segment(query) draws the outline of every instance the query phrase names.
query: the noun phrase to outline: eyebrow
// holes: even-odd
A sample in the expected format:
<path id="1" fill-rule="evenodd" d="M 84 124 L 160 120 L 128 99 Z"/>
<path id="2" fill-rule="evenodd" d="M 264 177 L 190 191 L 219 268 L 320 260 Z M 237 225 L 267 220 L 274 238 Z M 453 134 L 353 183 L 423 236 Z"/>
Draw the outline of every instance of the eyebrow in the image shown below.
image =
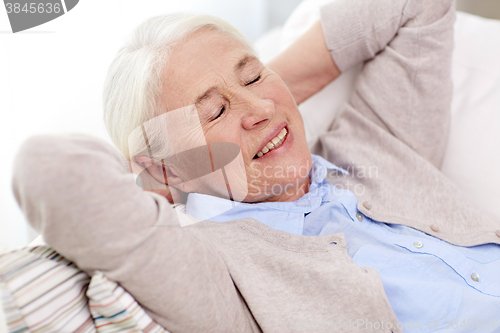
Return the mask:
<path id="1" fill-rule="evenodd" d="M 244 57 L 240 59 L 233 69 L 234 72 L 238 72 L 242 70 L 249 62 L 253 61 L 258 60 L 256 56 L 254 55 L 248 54 L 244 56 Z M 210 97 L 217 88 L 216 86 L 211 86 L 213 87 L 208 88 L 205 92 L 197 97 L 196 100 L 195 104 L 199 104 L 200 103 L 204 100 Z"/>
<path id="2" fill-rule="evenodd" d="M 245 65 L 251 61 L 258 60 L 255 55 L 247 54 L 235 65 L 233 70 L 236 72 L 241 70 Z"/>

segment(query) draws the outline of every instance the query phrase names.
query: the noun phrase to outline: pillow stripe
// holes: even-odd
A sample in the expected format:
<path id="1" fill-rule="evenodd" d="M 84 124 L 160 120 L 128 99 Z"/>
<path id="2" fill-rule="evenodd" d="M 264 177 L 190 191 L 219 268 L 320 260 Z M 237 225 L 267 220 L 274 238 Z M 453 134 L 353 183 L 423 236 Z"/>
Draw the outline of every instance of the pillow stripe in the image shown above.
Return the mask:
<path id="1" fill-rule="evenodd" d="M 83 273 L 78 271 L 74 272 L 69 272 L 63 267 L 50 274 L 37 282 L 13 292 L 15 292 L 18 298 L 19 302 L 21 302 L 20 306 L 23 307 L 27 306 L 37 298 L 43 297 L 45 295 L 49 293 L 54 289 L 60 286 L 76 277 L 83 275 Z M 83 278 L 87 280 L 89 279 L 85 274 Z M 22 303 L 21 300 L 23 300 L 27 303 Z M 28 298 L 25 301 L 24 298 Z"/>
<path id="2" fill-rule="evenodd" d="M 17 333 L 30 332 L 27 327 L 26 323 L 24 322 L 24 318 L 13 297 L 6 287 L 4 282 L 0 278 L 0 301 L 2 302 L 5 319 L 8 333 Z"/>
<path id="3" fill-rule="evenodd" d="M 78 329 L 74 330 L 74 333 L 92 333 L 96 332 L 93 319 L 92 317 L 89 317 L 86 322 L 83 323 Z"/>
<path id="4" fill-rule="evenodd" d="M 48 268 L 40 265 L 44 260 L 38 259 L 25 265 L 21 268 L 15 271 L 11 272 L 11 274 L 4 276 L 8 279 L 11 279 L 21 275 L 27 272 L 30 272 L 30 274 L 33 278 L 30 280 L 25 281 L 23 285 L 18 286 L 14 285 L 15 289 L 12 291 L 16 292 L 20 289 L 24 288 L 32 283 L 38 279 L 41 275 L 45 274 L 46 271 L 40 272 L 36 272 L 41 268 Z M 56 270 L 57 266 L 49 267 L 47 271 Z M 40 266 L 37 270 L 36 266 Z"/>
<path id="5" fill-rule="evenodd" d="M 51 332 L 76 332 L 87 333 L 96 332 L 93 319 L 88 308 L 88 301 L 86 294 L 90 278 L 72 263 L 47 246 L 37 246 L 9 252 L 0 255 L 0 290 L 9 333 L 20 332 L 46 333 Z"/>
<path id="6" fill-rule="evenodd" d="M 43 318 L 38 322 L 32 324 L 31 327 L 32 330 L 43 330 L 53 326 L 57 323 L 57 319 L 58 319 L 66 315 L 71 315 L 71 312 L 78 308 L 84 310 L 87 306 L 85 296 L 85 294 L 87 287 L 85 286 L 81 288 L 81 291 L 77 298 L 74 298 L 70 301 L 62 305 L 58 308 L 53 310 L 53 312 L 49 315 L 47 309 L 51 309 L 51 306 L 43 307 Z M 38 307 L 33 311 L 36 311 L 42 307 Z M 48 321 L 48 324 L 44 324 Z M 79 314 L 77 313 L 75 316 Z M 85 300 L 84 302 L 81 301 Z M 48 304 L 49 302 L 45 303 Z M 42 326 L 39 328 L 37 327 Z M 60 295 L 63 296 L 63 294 Z"/>
<path id="7" fill-rule="evenodd" d="M 71 292 L 71 291 L 78 290 L 79 287 L 80 292 L 72 297 L 73 298 L 69 298 L 67 302 L 60 305 L 60 308 L 64 308 L 70 306 L 72 303 L 81 301 L 82 300 L 86 297 L 85 294 L 87 289 L 87 285 L 81 286 L 79 286 L 79 285 L 75 283 L 65 290 L 60 292 L 60 296 L 65 296 Z M 36 308 L 32 309 L 26 309 L 24 314 L 29 315 L 35 311 L 36 311 Z M 36 307 L 48 306 L 46 305 L 50 304 L 51 300 L 47 300 L 42 304 L 38 305 L 37 303 Z M 26 305 L 31 305 L 33 302 L 37 302 L 40 300 L 34 299 L 28 304 Z M 48 292 L 43 295 L 41 296 L 43 296 L 49 293 Z M 71 297 L 71 295 L 68 296 Z M 25 307 L 22 308 L 26 308 L 26 306 Z"/>
<path id="8" fill-rule="evenodd" d="M 99 333 L 132 332 L 165 333 L 169 333 L 164 328 L 155 322 L 144 310 L 130 294 L 117 283 L 108 279 L 102 272 L 96 271 L 90 282 L 87 294 L 89 298 L 89 309 L 94 317 L 96 329 Z"/>
<path id="9" fill-rule="evenodd" d="M 65 332 L 92 333 L 96 332 L 105 333 L 134 332 L 159 333 L 169 333 L 152 319 L 130 294 L 117 283 L 109 279 L 101 272 L 97 271 L 92 278 L 48 246 L 35 246 L 0 254 L 0 301 L 3 305 L 9 333 L 21 333 L 30 332 L 34 333 Z"/>

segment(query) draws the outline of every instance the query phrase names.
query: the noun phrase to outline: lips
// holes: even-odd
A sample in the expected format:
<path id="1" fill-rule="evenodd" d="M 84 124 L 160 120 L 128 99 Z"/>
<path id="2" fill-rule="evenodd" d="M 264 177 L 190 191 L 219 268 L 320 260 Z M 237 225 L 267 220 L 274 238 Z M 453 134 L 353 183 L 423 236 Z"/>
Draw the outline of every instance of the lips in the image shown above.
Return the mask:
<path id="1" fill-rule="evenodd" d="M 288 133 L 288 130 L 284 126 L 279 133 L 265 144 L 265 146 L 254 156 L 254 160 L 255 159 L 259 158 L 265 155 L 274 149 L 275 149 L 282 145 L 286 138 Z"/>

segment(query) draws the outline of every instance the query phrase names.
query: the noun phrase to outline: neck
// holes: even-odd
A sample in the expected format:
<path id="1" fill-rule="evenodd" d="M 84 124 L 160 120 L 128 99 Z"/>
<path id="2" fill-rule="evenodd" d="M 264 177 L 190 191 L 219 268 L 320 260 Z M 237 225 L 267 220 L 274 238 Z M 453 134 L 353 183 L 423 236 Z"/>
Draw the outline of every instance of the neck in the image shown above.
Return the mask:
<path id="1" fill-rule="evenodd" d="M 305 177 L 302 181 L 292 185 L 285 187 L 281 193 L 277 195 L 262 201 L 263 202 L 289 202 L 297 200 L 309 192 L 311 181 L 309 177 Z"/>

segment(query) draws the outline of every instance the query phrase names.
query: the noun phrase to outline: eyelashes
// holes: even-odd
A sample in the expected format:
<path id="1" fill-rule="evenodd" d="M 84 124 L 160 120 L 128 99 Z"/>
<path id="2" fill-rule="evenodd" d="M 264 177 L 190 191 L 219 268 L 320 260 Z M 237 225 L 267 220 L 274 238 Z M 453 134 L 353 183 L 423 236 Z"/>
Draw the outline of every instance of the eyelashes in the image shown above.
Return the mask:
<path id="1" fill-rule="evenodd" d="M 210 120 L 211 122 L 216 120 L 222 116 L 226 110 L 226 106 L 224 105 L 223 104 L 216 116 Z M 249 82 L 245 83 L 245 86 L 247 86 L 257 82 L 261 79 L 261 75 L 259 75 L 253 80 Z"/>
<path id="2" fill-rule="evenodd" d="M 245 86 L 247 86 L 259 81 L 261 77 L 261 75 L 258 76 L 258 77 L 251 81 L 245 84 Z"/>
<path id="3" fill-rule="evenodd" d="M 216 116 L 216 117 L 211 120 L 212 121 L 213 121 L 219 118 L 225 111 L 226 107 L 224 106 L 223 105 L 219 112 Z"/>

